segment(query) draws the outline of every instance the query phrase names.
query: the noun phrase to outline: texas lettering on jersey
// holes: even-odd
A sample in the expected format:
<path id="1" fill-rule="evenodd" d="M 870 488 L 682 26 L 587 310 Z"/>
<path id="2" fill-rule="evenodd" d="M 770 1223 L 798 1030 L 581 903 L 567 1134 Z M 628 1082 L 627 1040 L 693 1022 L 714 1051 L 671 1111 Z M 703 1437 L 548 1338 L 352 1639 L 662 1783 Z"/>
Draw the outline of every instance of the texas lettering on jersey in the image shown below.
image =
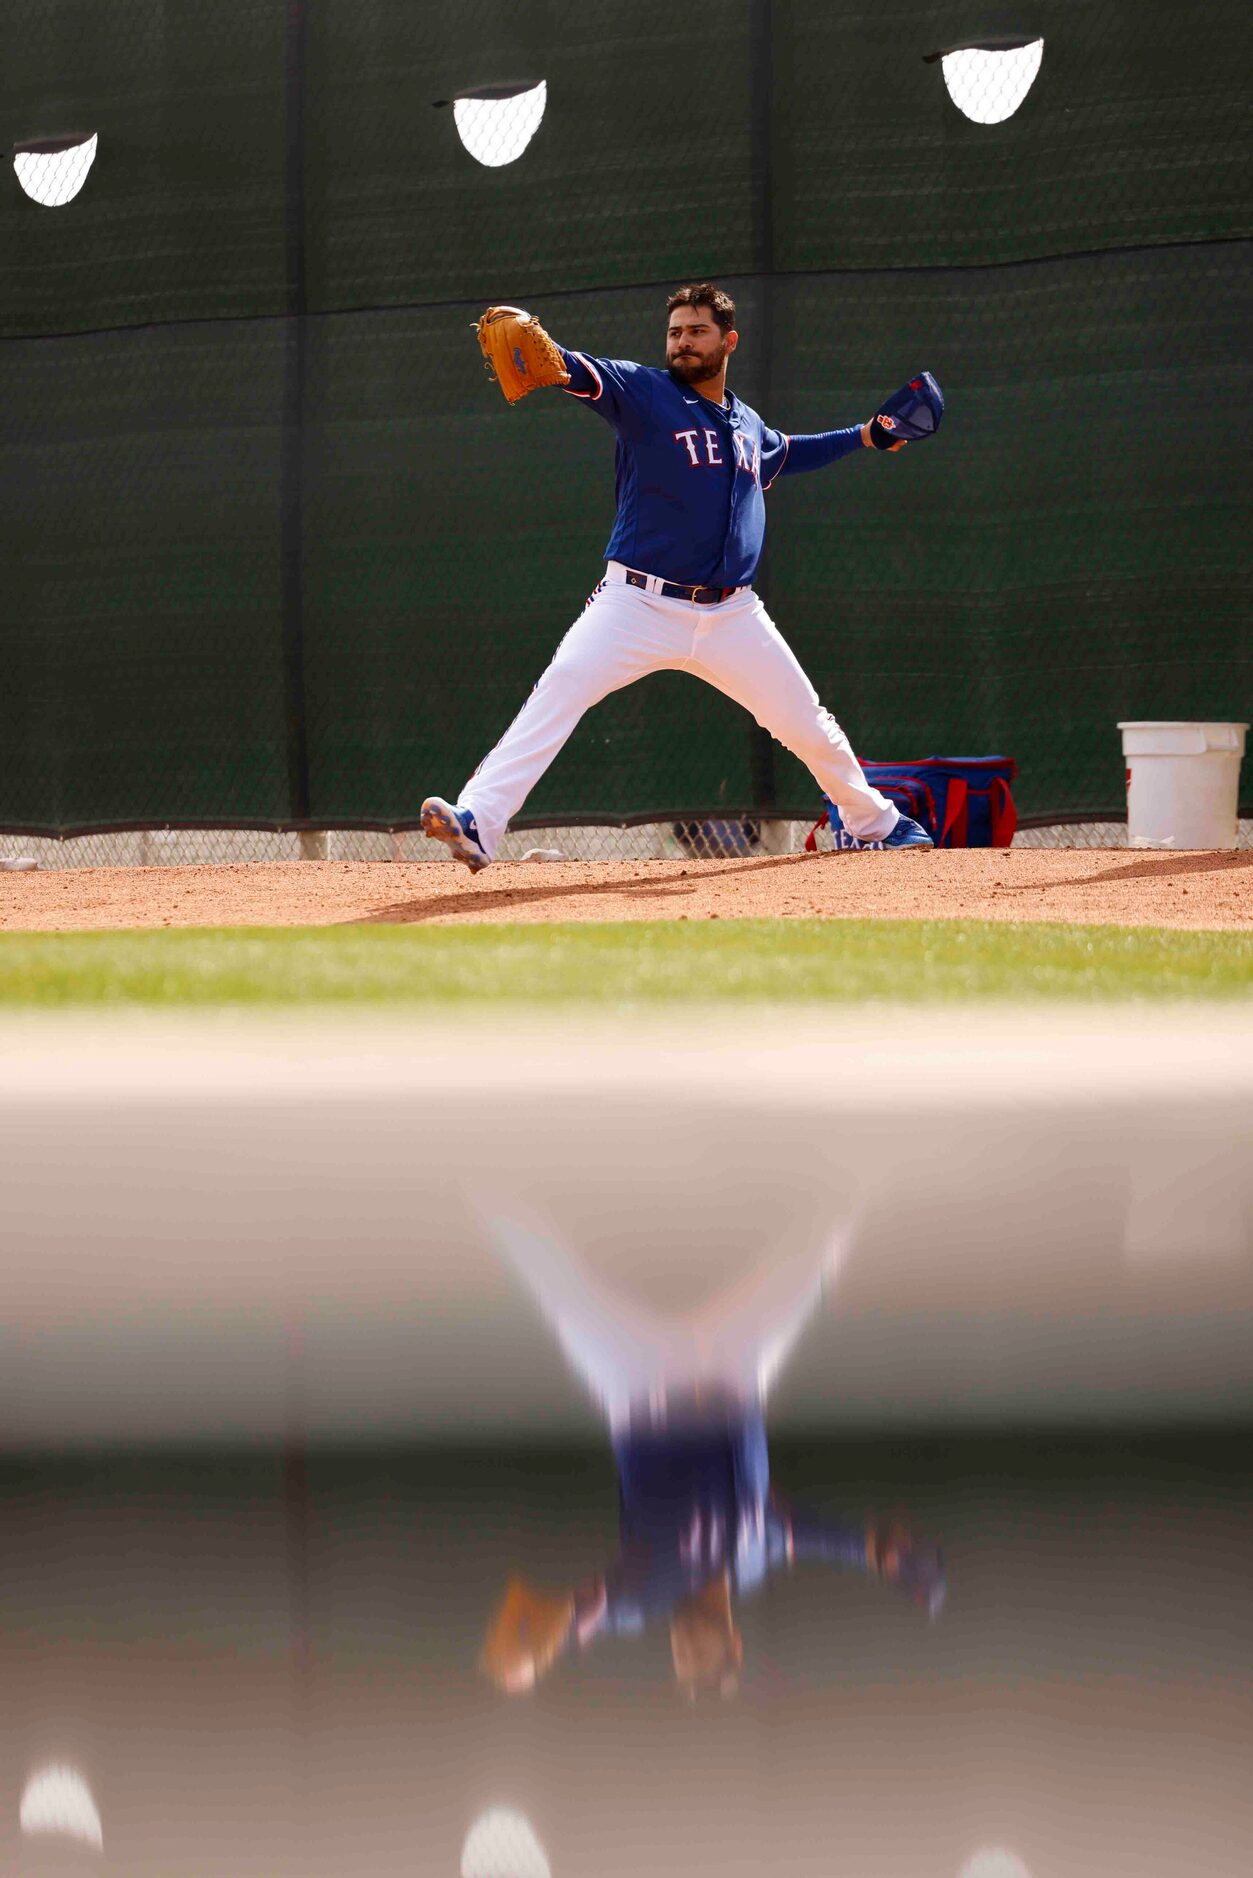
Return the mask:
<path id="1" fill-rule="evenodd" d="M 571 351 L 561 352 L 571 380 L 565 390 L 602 416 L 616 432 L 616 521 L 604 558 L 677 583 L 733 588 L 750 585 L 760 559 L 765 529 L 764 494 L 779 475 L 822 466 L 862 447 L 859 427 L 796 439 L 765 424 L 753 409 L 729 391 L 725 405 L 717 406 L 663 369 Z"/>
<path id="2" fill-rule="evenodd" d="M 721 440 L 717 428 L 681 430 L 674 433 L 675 441 L 685 447 L 689 463 L 693 467 L 721 467 L 725 460 L 721 453 Z M 738 429 L 732 433 L 736 466 L 747 471 L 757 482 L 760 478 L 760 445 Z"/>

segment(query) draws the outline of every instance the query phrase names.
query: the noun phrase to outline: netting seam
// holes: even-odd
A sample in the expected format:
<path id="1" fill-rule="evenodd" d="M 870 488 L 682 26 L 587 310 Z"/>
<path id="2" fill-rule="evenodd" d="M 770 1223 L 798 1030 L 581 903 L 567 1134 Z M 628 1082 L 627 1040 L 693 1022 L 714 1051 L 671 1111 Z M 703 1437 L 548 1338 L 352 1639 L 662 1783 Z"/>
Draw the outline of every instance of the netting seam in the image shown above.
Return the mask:
<path id="1" fill-rule="evenodd" d="M 1197 249 L 1253 245 L 1252 234 L 1206 236 L 1174 241 L 1054 252 L 990 262 L 946 262 L 933 264 L 839 268 L 775 269 L 765 272 L 719 273 L 719 278 L 728 284 L 761 280 L 802 280 L 821 277 L 852 279 L 879 275 L 892 277 L 990 273 L 1092 259 L 1181 252 Z M 367 315 L 436 312 L 478 306 L 482 300 L 463 297 L 436 300 L 376 303 L 308 310 L 296 315 L 287 310 L 252 314 L 192 316 L 88 328 L 72 328 L 0 335 L 0 344 L 111 336 L 134 332 L 173 330 L 195 327 L 281 323 L 296 317 L 311 320 L 357 317 Z M 547 302 L 629 292 L 668 291 L 674 284 L 675 275 L 663 279 L 603 282 L 581 287 L 548 287 L 541 297 Z"/>

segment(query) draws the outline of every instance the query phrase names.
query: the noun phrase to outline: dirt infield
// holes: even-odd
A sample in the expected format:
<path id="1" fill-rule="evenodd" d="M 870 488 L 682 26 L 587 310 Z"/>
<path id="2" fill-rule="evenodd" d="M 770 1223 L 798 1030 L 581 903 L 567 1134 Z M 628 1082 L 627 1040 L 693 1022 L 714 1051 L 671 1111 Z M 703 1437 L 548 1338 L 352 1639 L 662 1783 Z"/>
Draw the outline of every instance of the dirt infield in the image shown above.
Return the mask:
<path id="1" fill-rule="evenodd" d="M 70 870 L 0 875 L 0 929 L 54 931 L 171 927 L 331 925 L 350 923 L 478 923 L 790 917 L 971 919 L 1086 923 L 1239 930 L 1253 929 L 1253 851 L 1131 854 L 1124 850 L 1005 850 L 803 855 L 714 862 L 500 863 L 475 878 L 454 864 L 321 863 Z"/>

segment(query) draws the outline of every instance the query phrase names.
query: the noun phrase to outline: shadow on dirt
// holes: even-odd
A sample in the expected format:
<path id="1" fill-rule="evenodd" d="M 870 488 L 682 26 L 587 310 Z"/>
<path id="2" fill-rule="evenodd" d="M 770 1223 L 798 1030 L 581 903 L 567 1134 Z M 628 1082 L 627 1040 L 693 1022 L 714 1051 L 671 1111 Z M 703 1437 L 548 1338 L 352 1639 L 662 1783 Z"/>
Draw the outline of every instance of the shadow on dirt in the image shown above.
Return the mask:
<path id="1" fill-rule="evenodd" d="M 1062 888 L 1081 888 L 1105 885 L 1115 881 L 1193 876 L 1236 871 L 1253 867 L 1253 850 L 1228 851 L 1193 851 L 1177 854 L 1155 851 L 1122 865 L 1089 874 L 1028 883 L 1020 886 L 1006 885 L 1000 890 L 1019 893 L 1042 894 Z"/>
<path id="2" fill-rule="evenodd" d="M 811 855 L 765 856 L 746 861 L 693 864 L 645 879 L 615 878 L 605 882 L 586 881 L 519 887 L 481 887 L 473 876 L 465 881 L 465 896 L 452 899 L 446 892 L 388 906 L 344 923 L 418 923 L 428 919 L 463 916 L 472 920 L 517 907 L 584 899 L 592 896 L 687 898 L 697 891 L 696 881 L 712 877 L 721 881 L 738 874 L 758 874 L 821 860 L 823 856 Z"/>

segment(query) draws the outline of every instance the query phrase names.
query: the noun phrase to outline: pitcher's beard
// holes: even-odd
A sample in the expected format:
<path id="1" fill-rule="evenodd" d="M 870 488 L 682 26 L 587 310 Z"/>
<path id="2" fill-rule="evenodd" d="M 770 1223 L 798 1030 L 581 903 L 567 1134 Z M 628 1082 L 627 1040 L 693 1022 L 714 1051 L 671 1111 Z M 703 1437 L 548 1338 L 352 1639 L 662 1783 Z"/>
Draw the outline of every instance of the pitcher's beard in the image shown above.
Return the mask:
<path id="1" fill-rule="evenodd" d="M 672 362 L 669 368 L 673 375 L 689 385 L 708 380 L 716 376 L 721 369 L 728 355 L 727 344 L 723 342 L 712 359 L 681 358 Z"/>

